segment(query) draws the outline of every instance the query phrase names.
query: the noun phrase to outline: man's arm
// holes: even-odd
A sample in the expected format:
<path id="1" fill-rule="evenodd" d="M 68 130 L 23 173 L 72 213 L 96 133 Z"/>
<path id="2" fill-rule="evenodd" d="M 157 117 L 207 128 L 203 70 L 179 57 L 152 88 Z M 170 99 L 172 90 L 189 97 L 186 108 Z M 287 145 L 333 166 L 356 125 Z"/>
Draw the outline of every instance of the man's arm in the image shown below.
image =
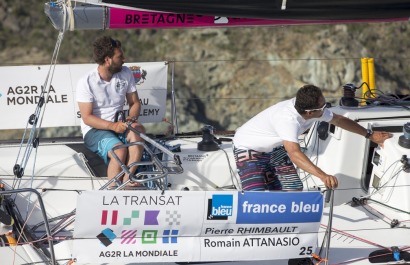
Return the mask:
<path id="1" fill-rule="evenodd" d="M 298 143 L 283 140 L 283 145 L 286 150 L 290 159 L 296 166 L 309 173 L 316 176 L 322 180 L 326 187 L 331 188 L 336 188 L 338 185 L 337 177 L 327 174 L 318 167 L 312 163 L 310 159 L 302 152 Z"/>
<path id="2" fill-rule="evenodd" d="M 125 123 L 121 122 L 111 122 L 100 118 L 94 115 L 93 116 L 92 107 L 92 103 L 90 102 L 77 102 L 78 104 L 82 119 L 83 119 L 84 123 L 96 129 L 107 130 L 111 130 L 117 133 L 122 133 L 127 129 L 127 125 Z"/>
<path id="3" fill-rule="evenodd" d="M 141 103 L 139 99 L 138 93 L 135 91 L 136 92 L 126 94 L 127 101 L 129 105 L 129 118 L 128 116 L 127 120 L 134 120 L 139 118 L 141 107 Z M 134 117 L 135 117 L 135 119 L 131 118 Z"/>
<path id="4" fill-rule="evenodd" d="M 332 120 L 329 122 L 341 128 L 360 135 L 365 136 L 366 136 L 367 132 L 367 129 L 361 126 L 356 122 L 341 115 L 335 114 L 334 112 Z M 391 133 L 383 131 L 375 131 L 369 138 L 369 139 L 377 144 L 381 144 L 382 145 L 386 139 L 390 138 L 393 136 Z"/>

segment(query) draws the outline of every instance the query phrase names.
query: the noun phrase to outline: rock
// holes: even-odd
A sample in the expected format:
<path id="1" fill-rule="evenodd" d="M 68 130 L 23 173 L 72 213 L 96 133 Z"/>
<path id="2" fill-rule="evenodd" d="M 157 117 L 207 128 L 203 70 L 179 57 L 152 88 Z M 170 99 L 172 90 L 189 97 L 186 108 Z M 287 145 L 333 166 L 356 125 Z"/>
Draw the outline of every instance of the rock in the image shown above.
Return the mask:
<path id="1" fill-rule="evenodd" d="M 108 34 L 122 41 L 127 62 L 161 61 L 166 60 L 175 62 L 175 89 L 180 132 L 198 131 L 207 123 L 219 130 L 233 130 L 263 109 L 281 100 L 293 97 L 300 86 L 309 83 L 322 87 L 327 100 L 336 105 L 342 94 L 342 86 L 347 83 L 361 84 L 361 57 L 375 57 L 376 81 L 377 88 L 384 92 L 395 93 L 409 93 L 409 76 L 408 53 L 410 49 L 409 22 L 396 22 L 392 23 L 367 23 L 355 24 L 220 28 L 117 30 L 97 31 L 78 31 L 65 33 L 59 56 L 58 63 L 92 63 L 91 44 L 97 36 Z M 26 5 L 21 1 L 7 1 L 7 5 L 0 4 L 0 25 L 2 32 L 0 39 L 0 59 L 4 65 L 27 64 L 49 64 L 58 34 L 43 13 L 43 5 Z M 151 126 L 156 130 L 163 130 L 167 125 L 162 124 Z M 170 120 L 170 112 L 166 115 Z M 361 95 L 359 90 L 357 96 Z"/>

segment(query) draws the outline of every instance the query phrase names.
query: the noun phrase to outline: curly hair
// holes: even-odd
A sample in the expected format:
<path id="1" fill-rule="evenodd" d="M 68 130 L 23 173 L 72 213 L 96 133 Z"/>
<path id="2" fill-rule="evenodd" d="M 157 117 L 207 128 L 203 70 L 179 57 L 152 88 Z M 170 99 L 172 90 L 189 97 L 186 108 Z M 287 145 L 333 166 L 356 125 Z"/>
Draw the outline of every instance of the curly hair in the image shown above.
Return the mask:
<path id="1" fill-rule="evenodd" d="M 308 109 L 312 109 L 319 108 L 322 106 L 318 106 L 319 102 L 319 99 L 324 96 L 323 95 L 321 89 L 313 85 L 303 85 L 298 91 L 296 95 L 295 108 L 298 112 L 298 113 L 302 114 Z"/>
<path id="2" fill-rule="evenodd" d="M 105 60 L 107 56 L 111 58 L 114 54 L 115 48 L 121 48 L 121 42 L 117 40 L 115 40 L 108 36 L 104 36 L 99 38 L 93 43 L 94 50 L 93 57 L 96 63 L 100 65 L 104 64 Z"/>

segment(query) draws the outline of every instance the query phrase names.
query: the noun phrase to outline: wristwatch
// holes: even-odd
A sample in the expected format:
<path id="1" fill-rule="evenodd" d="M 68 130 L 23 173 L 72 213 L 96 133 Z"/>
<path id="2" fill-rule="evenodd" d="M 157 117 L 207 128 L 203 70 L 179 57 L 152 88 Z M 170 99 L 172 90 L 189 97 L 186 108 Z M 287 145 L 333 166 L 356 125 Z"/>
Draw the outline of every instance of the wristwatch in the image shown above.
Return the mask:
<path id="1" fill-rule="evenodd" d="M 367 129 L 367 133 L 365 137 L 367 139 L 371 138 L 370 137 L 373 133 L 374 132 L 370 129 Z"/>

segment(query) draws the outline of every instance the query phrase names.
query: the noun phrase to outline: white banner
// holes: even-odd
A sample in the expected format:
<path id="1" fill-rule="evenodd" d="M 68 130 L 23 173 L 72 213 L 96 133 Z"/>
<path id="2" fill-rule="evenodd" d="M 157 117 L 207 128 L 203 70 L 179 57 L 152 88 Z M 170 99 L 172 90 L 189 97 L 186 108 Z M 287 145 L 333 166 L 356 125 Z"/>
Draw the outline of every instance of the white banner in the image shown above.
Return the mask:
<path id="1" fill-rule="evenodd" d="M 69 65 L 57 65 L 55 69 L 48 95 L 44 85 L 50 66 L 46 65 L 38 66 L 20 66 L 0 67 L 0 110 L 2 117 L 0 125 L 0 129 L 20 129 L 25 128 L 30 117 L 36 111 L 43 90 L 45 103 L 40 110 L 45 110 L 41 127 L 80 126 L 80 116 L 78 106 L 75 99 L 75 91 L 78 80 L 86 73 L 96 67 L 96 64 L 71 64 Z M 165 116 L 166 106 L 167 82 L 167 75 L 168 67 L 166 62 L 154 62 L 150 63 L 125 63 L 133 72 L 137 87 L 142 107 L 139 119 L 142 123 L 157 122 L 161 122 Z"/>
<path id="2" fill-rule="evenodd" d="M 260 260 L 270 260 L 308 257 L 315 252 L 317 245 L 317 238 L 323 207 L 323 195 L 319 192 L 247 192 L 243 194 L 238 192 L 196 191 L 192 192 L 180 191 L 144 191 L 85 191 L 78 196 L 75 225 L 73 258 L 79 263 L 178 262 Z"/>

